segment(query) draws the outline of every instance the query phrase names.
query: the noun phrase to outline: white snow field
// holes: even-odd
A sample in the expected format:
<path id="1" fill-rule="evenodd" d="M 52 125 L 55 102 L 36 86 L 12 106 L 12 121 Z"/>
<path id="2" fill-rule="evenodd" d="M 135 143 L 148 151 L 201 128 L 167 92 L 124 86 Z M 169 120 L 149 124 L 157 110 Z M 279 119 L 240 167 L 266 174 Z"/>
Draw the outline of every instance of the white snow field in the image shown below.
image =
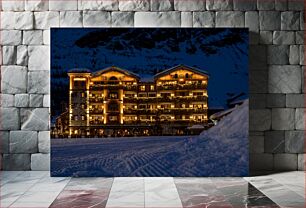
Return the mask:
<path id="1" fill-rule="evenodd" d="M 51 158 L 51 176 L 73 176 L 77 177 L 86 176 L 102 176 L 106 177 L 135 176 L 171 176 L 175 177 L 198 176 L 244 176 L 248 175 L 248 119 L 249 115 L 248 110 L 248 100 L 241 105 L 237 107 L 232 113 L 225 117 L 215 126 L 197 136 L 174 136 L 134 137 L 114 138 L 52 139 Z"/>

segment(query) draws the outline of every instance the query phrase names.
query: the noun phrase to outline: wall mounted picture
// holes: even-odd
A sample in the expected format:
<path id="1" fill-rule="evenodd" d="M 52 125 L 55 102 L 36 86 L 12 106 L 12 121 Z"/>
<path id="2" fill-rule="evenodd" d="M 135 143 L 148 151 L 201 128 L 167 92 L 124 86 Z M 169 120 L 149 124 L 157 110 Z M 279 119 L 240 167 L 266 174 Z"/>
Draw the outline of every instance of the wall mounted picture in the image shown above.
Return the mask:
<path id="1" fill-rule="evenodd" d="M 249 128 L 248 75 L 248 29 L 241 28 L 69 28 L 51 28 L 51 176 L 96 177 L 116 177 L 131 176 L 152 177 L 241 176 L 247 176 L 249 171 L 248 132 Z"/>

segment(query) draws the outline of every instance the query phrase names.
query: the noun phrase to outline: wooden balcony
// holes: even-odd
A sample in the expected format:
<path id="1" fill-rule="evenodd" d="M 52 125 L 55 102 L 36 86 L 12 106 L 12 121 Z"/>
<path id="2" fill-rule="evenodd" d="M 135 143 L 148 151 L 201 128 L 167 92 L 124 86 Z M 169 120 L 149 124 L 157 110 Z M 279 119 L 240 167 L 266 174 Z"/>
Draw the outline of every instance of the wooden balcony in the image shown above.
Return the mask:
<path id="1" fill-rule="evenodd" d="M 182 85 L 179 84 L 175 85 L 163 85 L 157 86 L 157 90 L 188 90 L 203 89 L 207 89 L 207 84 L 186 84 Z"/>
<path id="2" fill-rule="evenodd" d="M 167 96 L 162 97 L 147 97 L 129 98 L 125 98 L 123 99 L 124 103 L 140 103 L 138 104 L 145 103 L 158 103 L 167 102 L 176 103 L 180 103 L 185 102 L 183 103 L 190 102 L 207 102 L 207 97 L 205 96 L 172 96 L 174 97 L 169 96 Z"/>
<path id="3" fill-rule="evenodd" d="M 159 113 L 162 114 L 168 114 L 181 115 L 185 114 L 183 115 L 196 114 L 205 114 L 207 113 L 207 109 L 202 109 L 186 108 L 175 108 L 171 109 L 159 109 Z"/>
<path id="4" fill-rule="evenodd" d="M 102 98 L 89 98 L 89 102 L 92 103 L 103 103 L 104 99 Z"/>
<path id="5" fill-rule="evenodd" d="M 126 91 L 138 91 L 138 86 L 136 85 L 126 85 L 122 88 Z"/>
<path id="6" fill-rule="evenodd" d="M 122 85 L 118 85 L 120 84 L 115 85 L 109 84 L 101 85 L 103 84 L 98 84 L 90 86 L 89 90 L 90 89 L 92 91 L 98 91 L 106 89 L 109 90 L 117 90 L 122 89 L 125 87 Z"/>
<path id="7" fill-rule="evenodd" d="M 88 113 L 93 114 L 103 114 L 104 112 L 104 110 L 102 109 L 93 109 L 88 111 L 90 112 Z"/>
<path id="8" fill-rule="evenodd" d="M 124 109 L 123 114 L 132 115 L 150 115 L 165 114 L 169 114 L 176 115 L 176 114 L 180 115 L 199 114 L 207 114 L 207 109 L 203 109 L 185 108 L 170 108 L 168 109 Z"/>
<path id="9" fill-rule="evenodd" d="M 104 124 L 103 120 L 97 120 L 95 121 L 90 121 L 89 124 L 92 125 L 104 125 Z"/>

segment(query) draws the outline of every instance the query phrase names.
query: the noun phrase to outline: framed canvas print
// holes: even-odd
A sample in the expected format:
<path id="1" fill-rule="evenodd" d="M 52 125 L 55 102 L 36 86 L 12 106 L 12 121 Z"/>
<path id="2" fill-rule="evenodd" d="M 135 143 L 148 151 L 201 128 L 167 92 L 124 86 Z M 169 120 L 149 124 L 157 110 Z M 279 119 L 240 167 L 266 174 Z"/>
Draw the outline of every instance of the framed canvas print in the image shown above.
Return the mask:
<path id="1" fill-rule="evenodd" d="M 248 128 L 249 124 L 248 79 L 248 29 L 239 28 L 73 28 L 51 28 L 51 176 L 99 176 L 108 177 L 131 176 L 170 176 L 174 177 L 201 176 L 248 176 Z"/>

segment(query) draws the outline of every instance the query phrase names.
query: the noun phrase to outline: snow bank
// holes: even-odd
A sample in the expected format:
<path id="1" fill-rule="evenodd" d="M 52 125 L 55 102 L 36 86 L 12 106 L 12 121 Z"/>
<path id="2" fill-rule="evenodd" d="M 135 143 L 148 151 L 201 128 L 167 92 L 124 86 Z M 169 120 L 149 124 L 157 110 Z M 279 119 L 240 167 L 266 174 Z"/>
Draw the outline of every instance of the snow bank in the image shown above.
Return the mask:
<path id="1" fill-rule="evenodd" d="M 248 114 L 249 104 L 249 100 L 246 100 L 242 105 L 235 107 L 235 108 L 229 115 L 225 117 L 215 126 L 207 130 L 202 132 L 199 137 L 202 138 L 208 139 L 209 138 L 220 139 L 222 140 L 232 138 L 244 138 L 248 137 L 249 127 L 249 118 Z"/>

